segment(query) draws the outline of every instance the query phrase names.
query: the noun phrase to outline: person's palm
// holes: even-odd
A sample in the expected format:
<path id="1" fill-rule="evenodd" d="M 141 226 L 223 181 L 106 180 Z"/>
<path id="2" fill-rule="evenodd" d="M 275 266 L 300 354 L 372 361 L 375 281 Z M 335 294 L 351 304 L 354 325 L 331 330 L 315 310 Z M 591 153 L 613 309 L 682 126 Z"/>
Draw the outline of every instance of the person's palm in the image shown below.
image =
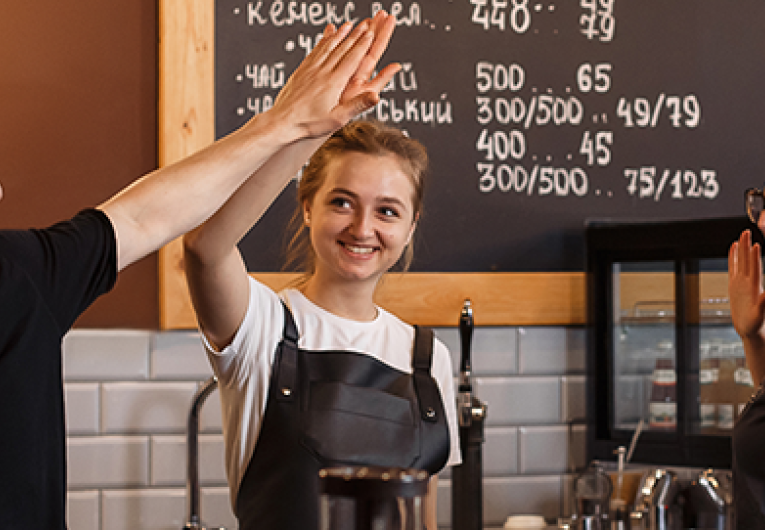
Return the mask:
<path id="1" fill-rule="evenodd" d="M 759 244 L 751 245 L 751 232 L 745 231 L 737 242 L 732 245 L 729 255 L 729 294 L 732 320 L 737 333 L 742 337 L 750 337 L 761 332 L 765 320 L 765 297 L 762 286 L 762 264 L 760 254 L 760 248 Z"/>

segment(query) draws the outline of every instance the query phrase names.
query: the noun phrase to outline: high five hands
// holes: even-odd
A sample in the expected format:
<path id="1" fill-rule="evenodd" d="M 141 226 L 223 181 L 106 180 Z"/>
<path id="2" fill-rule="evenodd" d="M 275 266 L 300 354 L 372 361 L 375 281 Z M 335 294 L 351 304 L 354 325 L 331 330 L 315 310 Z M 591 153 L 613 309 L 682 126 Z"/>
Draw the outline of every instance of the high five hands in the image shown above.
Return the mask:
<path id="1" fill-rule="evenodd" d="M 363 20 L 354 29 L 349 21 L 337 28 L 329 24 L 317 45 L 296 70 L 280 92 L 271 111 L 300 129 L 297 137 L 314 138 L 330 134 L 361 113 L 378 104 L 380 92 L 400 68 L 398 63 L 389 64 L 374 77 L 375 68 L 386 49 L 395 28 L 396 22 L 394 17 L 380 10 L 372 19 Z"/>

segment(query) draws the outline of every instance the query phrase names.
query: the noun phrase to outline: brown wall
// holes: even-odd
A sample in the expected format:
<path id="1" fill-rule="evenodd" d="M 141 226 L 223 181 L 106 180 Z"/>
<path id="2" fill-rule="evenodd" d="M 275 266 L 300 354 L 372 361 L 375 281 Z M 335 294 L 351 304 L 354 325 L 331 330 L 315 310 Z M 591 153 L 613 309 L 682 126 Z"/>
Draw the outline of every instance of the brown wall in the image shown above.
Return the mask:
<path id="1" fill-rule="evenodd" d="M 36 2 L 6 1 L 0 7 L 0 181 L 5 193 L 0 205 L 0 228 L 44 226 L 72 215 L 82 208 L 99 204 L 137 177 L 157 167 L 157 0 L 134 0 L 119 2 L 96 0 L 40 0 Z M 98 301 L 78 322 L 79 327 L 118 327 L 157 328 L 159 320 L 156 256 L 150 256 L 122 273 L 115 290 Z"/>

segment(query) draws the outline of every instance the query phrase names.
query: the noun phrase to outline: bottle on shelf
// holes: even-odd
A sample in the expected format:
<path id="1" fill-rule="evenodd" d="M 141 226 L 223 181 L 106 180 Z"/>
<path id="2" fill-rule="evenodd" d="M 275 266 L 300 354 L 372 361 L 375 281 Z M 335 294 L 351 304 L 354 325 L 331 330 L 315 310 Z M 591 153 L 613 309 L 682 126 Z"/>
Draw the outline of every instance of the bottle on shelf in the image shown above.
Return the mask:
<path id="1" fill-rule="evenodd" d="M 717 410 L 717 427 L 719 431 L 731 431 L 734 425 L 736 402 L 736 392 L 734 376 L 736 369 L 736 362 L 732 343 L 723 343 L 720 348 L 719 375 L 719 400 Z"/>
<path id="2" fill-rule="evenodd" d="M 713 348 L 713 344 L 709 341 L 705 341 L 700 344 L 699 393 L 700 410 L 699 419 L 700 423 L 699 426 L 702 433 L 710 433 L 716 431 L 717 417 L 717 413 L 719 373 L 719 358 Z"/>
<path id="3" fill-rule="evenodd" d="M 649 407 L 649 427 L 653 429 L 662 430 L 675 429 L 677 424 L 676 379 L 676 373 L 674 363 L 674 346 L 672 341 L 663 341 L 658 344 L 658 352 L 652 377 L 652 386 Z"/>

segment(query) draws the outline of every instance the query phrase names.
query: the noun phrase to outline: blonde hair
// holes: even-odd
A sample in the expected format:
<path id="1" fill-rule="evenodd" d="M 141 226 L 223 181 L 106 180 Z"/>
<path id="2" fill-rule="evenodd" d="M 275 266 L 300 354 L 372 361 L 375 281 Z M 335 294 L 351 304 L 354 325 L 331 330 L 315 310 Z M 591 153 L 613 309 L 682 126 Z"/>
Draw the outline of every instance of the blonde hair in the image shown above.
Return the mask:
<path id="1" fill-rule="evenodd" d="M 310 204 L 325 181 L 327 167 L 333 158 L 348 152 L 353 152 L 378 156 L 391 155 L 397 157 L 405 174 L 410 178 L 414 192 L 412 197 L 413 211 L 412 223 L 417 219 L 422 210 L 425 176 L 428 164 L 427 150 L 419 141 L 409 138 L 398 129 L 373 120 L 360 120 L 351 122 L 336 132 L 314 153 L 304 171 L 298 185 L 296 209 L 288 225 L 288 235 L 292 234 L 287 245 L 287 257 L 284 269 L 297 269 L 303 273 L 297 284 L 304 284 L 315 272 L 315 254 L 308 236 L 303 214 L 303 204 Z M 413 241 L 409 241 L 399 262 L 402 270 L 406 271 L 410 267 L 413 256 Z"/>

